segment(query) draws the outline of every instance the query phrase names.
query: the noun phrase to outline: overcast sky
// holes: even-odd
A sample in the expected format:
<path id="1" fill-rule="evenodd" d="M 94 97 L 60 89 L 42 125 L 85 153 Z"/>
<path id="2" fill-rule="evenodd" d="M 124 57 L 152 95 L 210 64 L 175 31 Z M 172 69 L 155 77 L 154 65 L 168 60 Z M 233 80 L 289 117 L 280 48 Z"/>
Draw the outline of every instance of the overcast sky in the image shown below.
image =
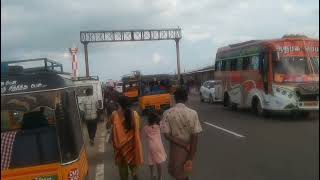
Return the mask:
<path id="1" fill-rule="evenodd" d="M 71 59 L 68 48 L 74 46 L 79 48 L 78 57 L 80 65 L 80 74 L 85 75 L 84 56 L 83 47 L 80 41 L 79 32 L 86 30 L 95 30 L 173 28 L 182 27 L 181 54 L 181 67 L 182 71 L 213 64 L 217 48 L 232 43 L 255 39 L 279 38 L 288 33 L 300 33 L 312 37 L 319 38 L 319 0 L 202 0 L 73 0 L 1 0 L 1 60 L 12 60 L 29 58 L 48 57 L 63 63 L 66 70 L 71 72 Z M 90 75 L 98 75 L 103 79 L 119 79 L 122 75 L 134 70 L 141 70 L 143 74 L 164 73 L 174 73 L 176 69 L 176 54 L 174 41 L 153 41 L 151 42 L 126 42 L 89 44 L 89 53 Z"/>

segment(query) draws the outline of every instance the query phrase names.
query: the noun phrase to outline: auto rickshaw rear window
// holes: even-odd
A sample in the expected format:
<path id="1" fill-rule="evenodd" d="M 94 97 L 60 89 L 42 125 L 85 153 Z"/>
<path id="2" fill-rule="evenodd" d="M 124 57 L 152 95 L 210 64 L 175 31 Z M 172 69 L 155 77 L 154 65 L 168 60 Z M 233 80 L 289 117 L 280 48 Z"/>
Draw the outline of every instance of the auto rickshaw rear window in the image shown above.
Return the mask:
<path id="1" fill-rule="evenodd" d="M 39 127 L 43 125 L 55 125 L 56 123 L 55 119 L 54 106 L 54 98 L 49 98 L 56 94 L 50 93 L 41 93 L 32 95 L 30 94 L 26 95 L 8 96 L 3 96 L 1 102 L 1 132 L 22 129 L 32 129 L 34 125 L 34 128 Z"/>
<path id="2" fill-rule="evenodd" d="M 13 143 L 2 143 L 2 145 L 12 150 L 10 156 L 9 168 L 15 168 L 26 167 L 50 163 L 61 161 L 58 148 L 58 137 L 56 127 L 55 109 L 55 104 L 60 102 L 59 93 L 57 92 L 43 92 L 41 93 L 22 94 L 13 96 L 2 96 L 1 101 L 1 132 L 2 136 L 7 136 L 6 140 Z M 9 133 L 13 136 L 8 136 Z"/>

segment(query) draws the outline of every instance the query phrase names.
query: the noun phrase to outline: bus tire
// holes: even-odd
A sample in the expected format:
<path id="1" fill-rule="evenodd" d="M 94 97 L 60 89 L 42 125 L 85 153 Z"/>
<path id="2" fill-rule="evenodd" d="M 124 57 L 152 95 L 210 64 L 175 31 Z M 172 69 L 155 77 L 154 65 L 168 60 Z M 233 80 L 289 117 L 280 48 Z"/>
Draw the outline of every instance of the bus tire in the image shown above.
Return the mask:
<path id="1" fill-rule="evenodd" d="M 226 93 L 225 92 L 224 99 L 223 103 L 224 107 L 230 107 L 231 103 L 229 95 Z"/>
<path id="2" fill-rule="evenodd" d="M 256 97 L 254 97 L 252 101 L 252 109 L 255 115 L 265 117 L 269 116 L 268 115 L 267 111 L 262 108 L 262 105 L 260 100 Z"/>

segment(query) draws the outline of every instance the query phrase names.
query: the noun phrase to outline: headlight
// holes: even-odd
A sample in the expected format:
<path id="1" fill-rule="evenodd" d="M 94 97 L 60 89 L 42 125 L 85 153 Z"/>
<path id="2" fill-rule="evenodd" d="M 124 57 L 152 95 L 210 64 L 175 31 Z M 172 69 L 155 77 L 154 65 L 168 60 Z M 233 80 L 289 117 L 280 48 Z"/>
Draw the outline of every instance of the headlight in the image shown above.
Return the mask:
<path id="1" fill-rule="evenodd" d="M 286 89 L 285 91 L 284 89 L 282 92 L 282 95 L 286 95 L 287 93 Z"/>

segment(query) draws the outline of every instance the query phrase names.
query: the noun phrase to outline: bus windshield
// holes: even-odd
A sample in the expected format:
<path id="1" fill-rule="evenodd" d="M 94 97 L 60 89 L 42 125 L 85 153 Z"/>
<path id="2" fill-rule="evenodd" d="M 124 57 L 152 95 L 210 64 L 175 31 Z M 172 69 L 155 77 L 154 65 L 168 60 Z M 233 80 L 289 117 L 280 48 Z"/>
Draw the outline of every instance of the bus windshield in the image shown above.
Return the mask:
<path id="1" fill-rule="evenodd" d="M 277 82 L 302 82 L 317 81 L 319 80 L 318 76 L 319 72 L 319 57 L 312 57 L 310 58 L 311 64 L 310 62 L 311 68 L 308 64 L 307 58 L 305 57 L 281 57 L 279 60 L 273 61 L 273 65 L 274 79 Z"/>

